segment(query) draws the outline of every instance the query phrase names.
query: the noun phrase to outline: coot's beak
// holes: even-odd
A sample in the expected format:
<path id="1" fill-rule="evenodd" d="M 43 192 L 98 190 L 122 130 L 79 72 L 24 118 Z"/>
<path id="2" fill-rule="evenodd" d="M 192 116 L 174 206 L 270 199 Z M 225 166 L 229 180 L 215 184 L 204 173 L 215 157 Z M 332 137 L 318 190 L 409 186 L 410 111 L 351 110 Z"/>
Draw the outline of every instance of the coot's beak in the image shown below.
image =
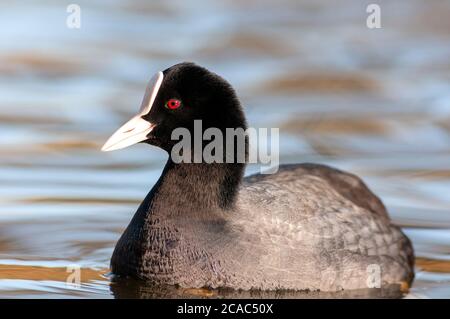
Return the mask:
<path id="1" fill-rule="evenodd" d="M 163 74 L 160 70 L 149 82 L 141 105 L 140 112 L 116 131 L 107 141 L 102 148 L 102 151 L 111 151 L 121 149 L 145 140 L 147 139 L 147 135 L 152 131 L 155 125 L 143 119 L 142 117 L 150 112 L 152 106 L 155 100 L 163 79 Z"/>

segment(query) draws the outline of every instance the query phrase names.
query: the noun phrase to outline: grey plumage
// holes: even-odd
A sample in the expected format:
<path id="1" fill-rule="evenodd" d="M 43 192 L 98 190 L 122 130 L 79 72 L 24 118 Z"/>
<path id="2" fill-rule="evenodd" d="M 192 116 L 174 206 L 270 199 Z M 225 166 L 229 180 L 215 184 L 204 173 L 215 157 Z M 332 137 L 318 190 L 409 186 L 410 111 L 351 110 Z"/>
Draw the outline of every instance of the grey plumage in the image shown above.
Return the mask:
<path id="1" fill-rule="evenodd" d="M 395 226 L 391 224 L 383 204 L 356 176 L 321 165 L 303 164 L 281 166 L 279 172 L 273 175 L 254 175 L 246 178 L 240 187 L 234 208 L 225 210 L 220 208 L 216 198 L 219 176 L 213 176 L 223 172 L 215 165 L 191 164 L 167 169 L 161 179 L 139 209 L 146 215 L 145 222 L 138 234 L 127 231 L 119 243 L 113 258 L 113 272 L 124 273 L 120 267 L 127 268 L 129 273 L 136 273 L 142 278 L 160 284 L 174 284 L 184 287 L 229 287 L 237 289 L 260 289 L 267 290 L 282 289 L 335 291 L 345 289 L 367 289 L 372 267 L 380 266 L 382 285 L 408 283 L 413 279 L 413 250 L 407 237 Z M 133 255 L 132 264 L 122 256 L 129 250 L 128 244 L 140 245 L 138 249 L 142 254 Z M 189 185 L 203 185 L 199 191 L 185 192 Z M 121 260 L 126 260 L 127 265 L 118 266 Z M 138 236 L 141 240 L 129 236 Z"/>

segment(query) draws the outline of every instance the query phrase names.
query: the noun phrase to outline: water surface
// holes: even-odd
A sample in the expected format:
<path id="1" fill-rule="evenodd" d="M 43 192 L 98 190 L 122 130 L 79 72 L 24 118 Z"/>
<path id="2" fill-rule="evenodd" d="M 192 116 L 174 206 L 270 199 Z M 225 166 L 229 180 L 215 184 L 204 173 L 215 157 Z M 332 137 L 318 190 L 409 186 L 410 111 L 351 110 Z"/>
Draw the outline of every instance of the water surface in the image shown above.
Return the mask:
<path id="1" fill-rule="evenodd" d="M 313 161 L 335 166 L 359 174 L 385 202 L 395 223 L 401 225 L 413 242 L 417 254 L 416 279 L 407 298 L 450 298 L 450 56 L 450 3 L 443 1 L 378 1 L 382 8 L 382 29 L 366 29 L 366 1 L 316 1 L 173 1 L 132 2 L 78 1 L 82 9 L 82 27 L 78 31 L 65 28 L 66 9 L 63 3 L 51 0 L 28 3 L 0 2 L 0 245 L 0 297 L 41 298 L 89 298 L 185 296 L 228 297 L 228 292 L 203 293 L 155 289 L 137 282 L 113 283 L 107 274 L 113 247 L 141 201 L 159 176 L 166 158 L 161 150 L 143 145 L 112 153 L 101 153 L 99 149 L 108 136 L 123 122 L 138 110 L 146 83 L 154 72 L 181 61 L 194 61 L 221 74 L 234 85 L 244 105 L 251 125 L 257 127 L 279 127 L 281 132 L 281 161 L 285 163 Z M 365 292 L 345 294 L 302 295 L 282 294 L 274 297 L 347 297 L 351 296 L 396 297 L 388 292 Z M 81 287 L 67 286 L 67 266 L 81 266 Z M 254 172 L 259 168 L 252 165 L 247 171 Z"/>

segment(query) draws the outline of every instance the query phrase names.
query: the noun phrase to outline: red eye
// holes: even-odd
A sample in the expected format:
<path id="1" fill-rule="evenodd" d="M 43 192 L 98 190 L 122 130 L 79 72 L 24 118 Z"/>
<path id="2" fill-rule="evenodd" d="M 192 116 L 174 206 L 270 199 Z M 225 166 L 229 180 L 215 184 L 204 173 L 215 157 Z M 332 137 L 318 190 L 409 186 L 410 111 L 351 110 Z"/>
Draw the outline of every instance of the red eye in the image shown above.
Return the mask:
<path id="1" fill-rule="evenodd" d="M 181 105 L 181 101 L 176 99 L 171 99 L 167 101 L 165 106 L 167 107 L 165 108 L 171 109 L 171 110 L 179 108 Z"/>

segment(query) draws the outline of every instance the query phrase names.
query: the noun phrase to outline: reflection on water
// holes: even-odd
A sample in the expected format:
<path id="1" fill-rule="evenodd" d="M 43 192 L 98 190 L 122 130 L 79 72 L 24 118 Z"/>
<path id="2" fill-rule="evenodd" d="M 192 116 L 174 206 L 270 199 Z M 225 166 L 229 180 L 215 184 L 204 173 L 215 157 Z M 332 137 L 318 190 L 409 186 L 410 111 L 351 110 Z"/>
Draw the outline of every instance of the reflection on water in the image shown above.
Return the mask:
<path id="1" fill-rule="evenodd" d="M 382 29 L 370 30 L 365 27 L 365 1 L 345 0 L 336 8 L 334 2 L 322 0 L 244 2 L 231 0 L 212 1 L 164 1 L 115 3 L 78 1 L 82 9 L 82 27 L 78 31 L 65 28 L 66 7 L 55 0 L 28 4 L 0 2 L 7 9 L 0 12 L 0 157 L 0 297 L 98 297 L 260 297 L 257 292 L 207 291 L 187 291 L 151 286 L 133 281 L 112 281 L 108 275 L 109 260 L 115 243 L 137 207 L 159 175 L 166 156 L 157 149 L 139 145 L 122 152 L 100 153 L 99 148 L 112 131 L 138 109 L 146 82 L 155 71 L 185 60 L 195 61 L 223 75 L 236 87 L 252 126 L 281 128 L 281 162 L 321 162 L 357 173 L 383 198 L 395 223 L 401 225 L 412 240 L 418 257 L 416 279 L 407 298 L 450 297 L 450 67 L 448 63 L 450 56 L 450 3 L 442 1 L 378 1 L 382 9 Z M 273 298 L 398 297 L 403 295 L 397 289 L 341 292 L 340 294 L 275 292 Z M 73 264 L 81 266 L 81 287 L 66 285 L 67 266 Z M 250 166 L 248 172 L 254 172 L 258 167 Z"/>
<path id="2" fill-rule="evenodd" d="M 179 299 L 183 298 L 187 299 L 198 298 L 215 298 L 228 299 L 232 298 L 237 299 L 253 298 L 276 299 L 291 299 L 300 298 L 304 299 L 357 298 L 399 298 L 403 297 L 403 293 L 397 285 L 388 286 L 378 289 L 365 289 L 346 291 L 341 291 L 333 293 L 329 292 L 304 291 L 300 292 L 287 290 L 267 291 L 258 290 L 240 291 L 229 289 L 219 289 L 215 290 L 203 289 L 183 289 L 172 287 L 162 286 L 155 286 L 135 280 L 126 279 L 117 281 L 113 280 L 110 286 L 111 292 L 115 298 L 135 298 L 146 299 L 153 298 Z"/>

